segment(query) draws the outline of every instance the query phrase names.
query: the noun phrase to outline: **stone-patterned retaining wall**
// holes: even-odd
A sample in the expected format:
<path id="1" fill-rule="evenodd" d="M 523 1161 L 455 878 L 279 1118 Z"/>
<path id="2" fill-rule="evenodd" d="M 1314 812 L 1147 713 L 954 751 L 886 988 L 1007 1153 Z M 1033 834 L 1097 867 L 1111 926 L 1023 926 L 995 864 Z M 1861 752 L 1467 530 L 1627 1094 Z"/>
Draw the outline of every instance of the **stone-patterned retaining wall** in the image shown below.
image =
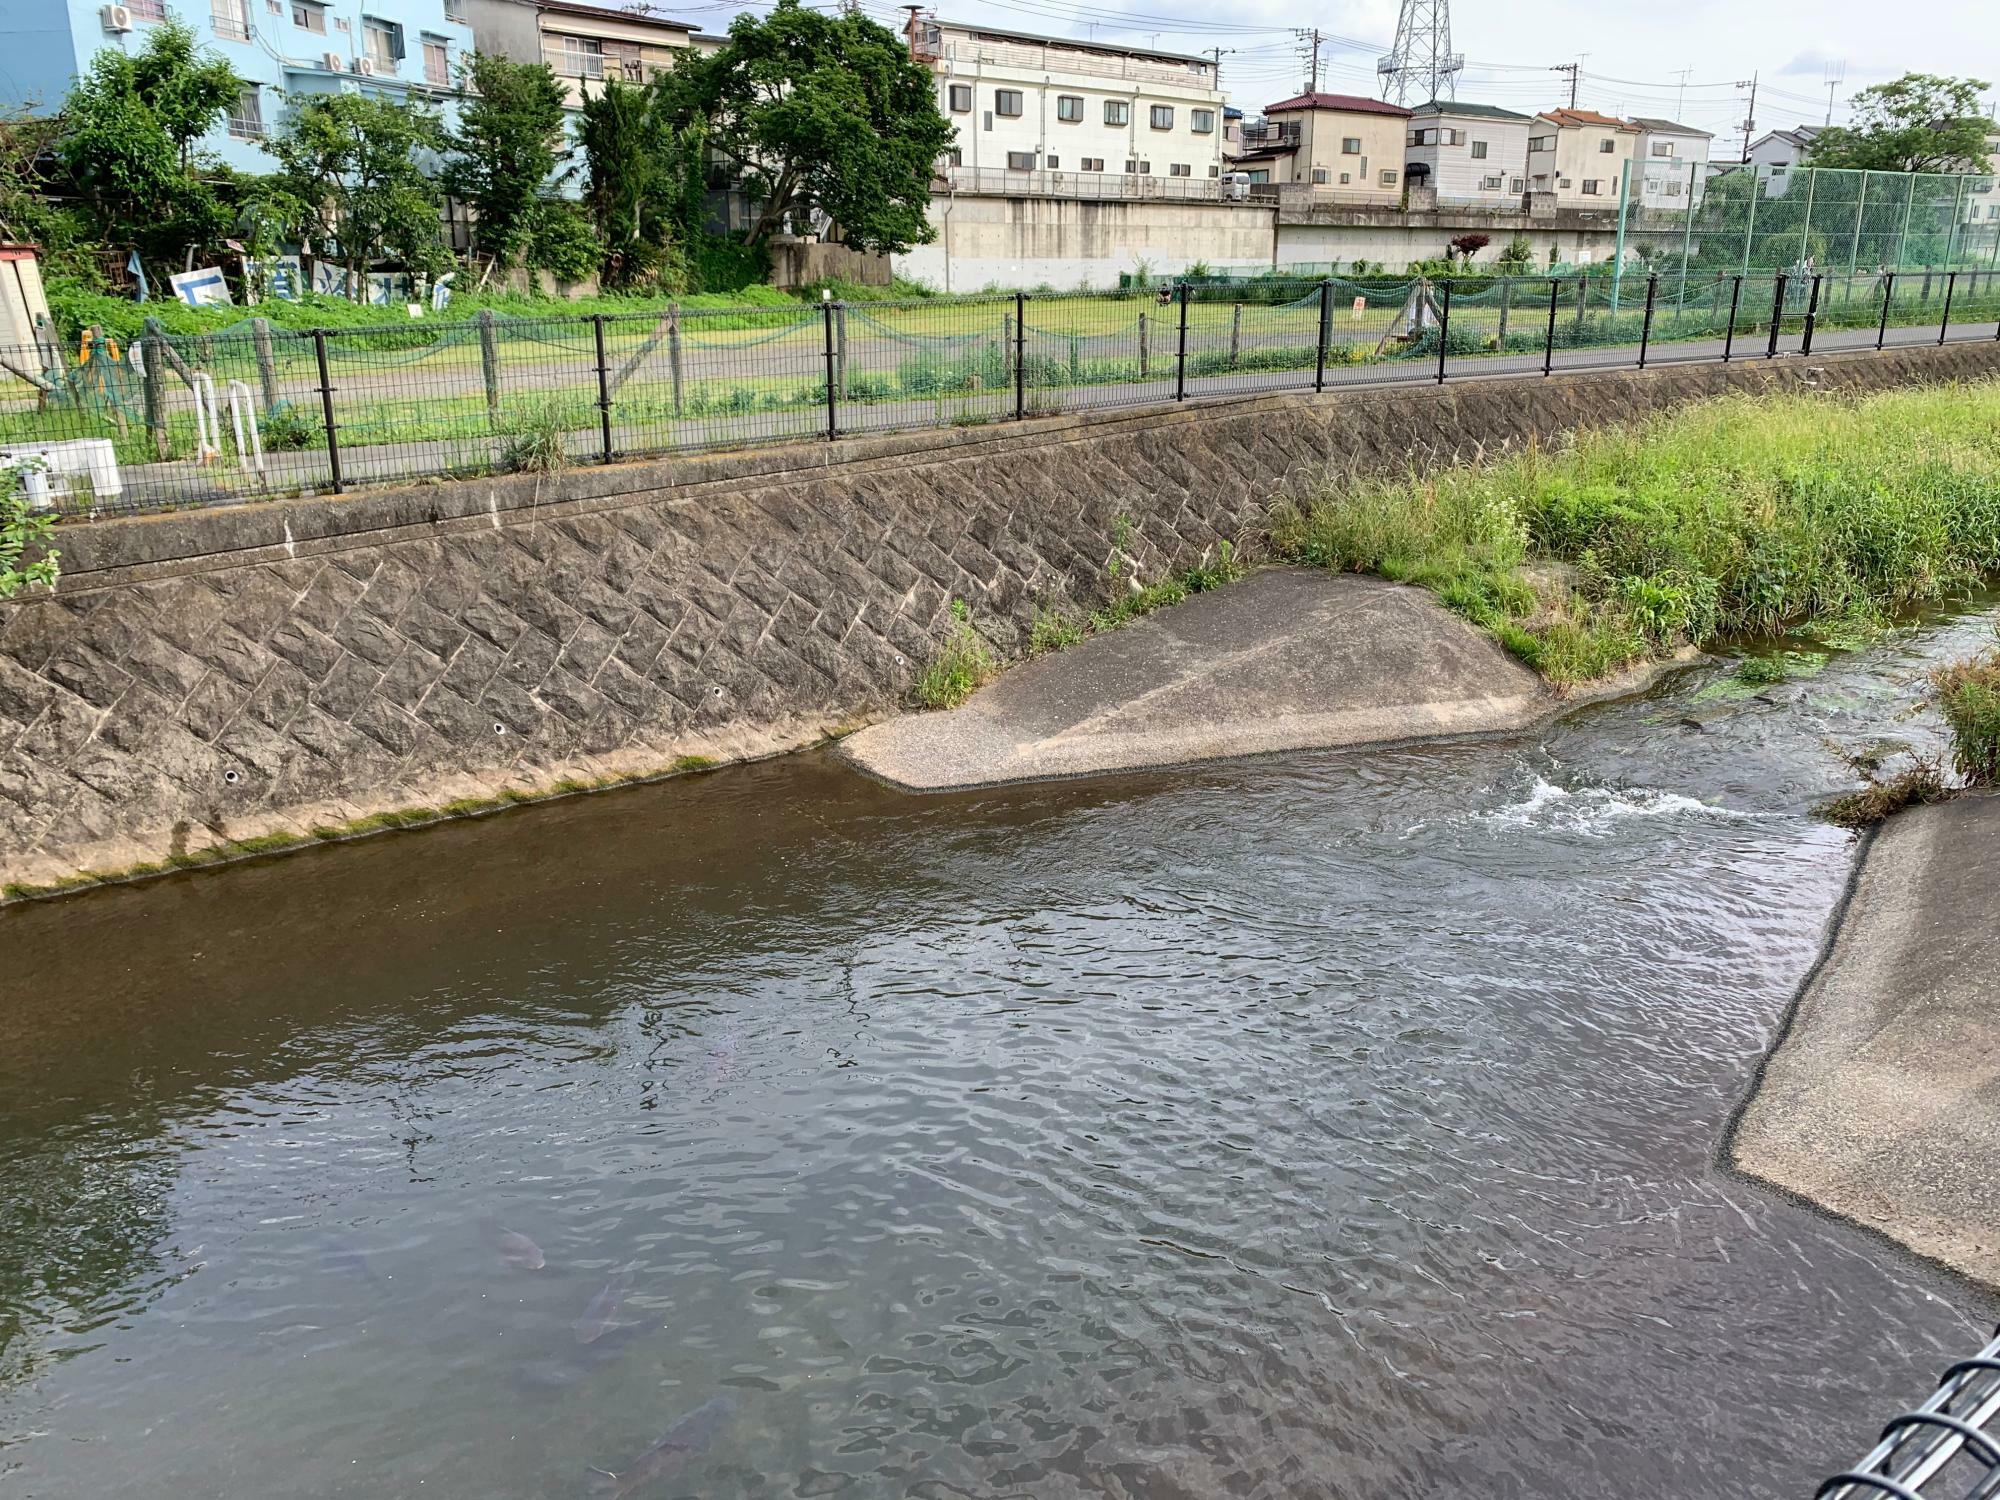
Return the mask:
<path id="1" fill-rule="evenodd" d="M 0 883 L 34 885 L 399 808 L 667 769 L 678 756 L 739 757 L 799 744 L 896 707 L 959 597 L 1003 650 L 1016 643 L 1041 599 L 1099 599 L 1115 538 L 1124 538 L 1144 577 L 1192 562 L 1222 539 L 1255 540 L 1271 499 L 1290 479 L 1459 458 L 1727 390 L 1816 385 L 1857 389 L 2000 373 L 2000 346 L 1970 344 L 1887 354 L 1276 397 L 482 481 L 76 526 L 59 533 L 65 572 L 59 591 L 0 604 Z"/>

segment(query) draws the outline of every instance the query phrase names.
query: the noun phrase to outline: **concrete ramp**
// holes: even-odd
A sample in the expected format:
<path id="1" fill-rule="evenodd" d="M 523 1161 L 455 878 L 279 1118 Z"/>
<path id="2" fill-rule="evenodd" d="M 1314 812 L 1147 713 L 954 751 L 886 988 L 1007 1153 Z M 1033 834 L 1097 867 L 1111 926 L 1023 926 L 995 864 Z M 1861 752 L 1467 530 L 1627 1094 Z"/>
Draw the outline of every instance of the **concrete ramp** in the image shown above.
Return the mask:
<path id="1" fill-rule="evenodd" d="M 936 790 L 1122 770 L 1278 751 L 1341 746 L 1517 728 L 1541 718 L 1552 705 L 1537 675 L 1420 590 L 1316 569 L 1275 568 L 1009 671 L 954 711 L 909 715 L 865 729 L 844 742 L 844 753 L 870 773 L 912 790 Z"/>

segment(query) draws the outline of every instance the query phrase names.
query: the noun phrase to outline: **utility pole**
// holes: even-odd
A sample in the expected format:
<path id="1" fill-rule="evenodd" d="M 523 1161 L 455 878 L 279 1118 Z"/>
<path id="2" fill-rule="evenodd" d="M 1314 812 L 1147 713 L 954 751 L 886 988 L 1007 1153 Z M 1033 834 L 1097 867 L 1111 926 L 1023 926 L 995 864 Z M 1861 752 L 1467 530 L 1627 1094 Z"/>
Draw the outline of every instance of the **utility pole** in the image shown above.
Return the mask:
<path id="1" fill-rule="evenodd" d="M 1319 29 L 1295 29 L 1295 36 L 1301 44 L 1309 44 L 1310 48 L 1307 93 L 1318 93 L 1318 80 L 1319 58 L 1321 43 Z"/>
<path id="2" fill-rule="evenodd" d="M 1234 55 L 1237 49 L 1226 49 L 1218 46 L 1204 50 L 1213 58 L 1214 70 L 1213 87 L 1220 90 L 1220 61 L 1223 56 Z"/>
<path id="3" fill-rule="evenodd" d="M 1828 96 L 1828 103 L 1825 120 L 1825 125 L 1830 128 L 1833 122 L 1835 92 L 1840 83 L 1844 82 L 1844 72 L 1845 66 L 1844 61 L 1837 65 L 1829 65 L 1827 70 L 1826 85 Z"/>
<path id="4" fill-rule="evenodd" d="M 1755 71 L 1751 80 L 1737 80 L 1735 87 L 1748 90 L 1748 104 L 1743 126 L 1744 135 L 1741 162 L 1746 165 L 1750 160 L 1749 152 L 1755 125 L 1755 101 L 1759 75 Z"/>
<path id="5" fill-rule="evenodd" d="M 1581 64 L 1580 62 L 1553 66 L 1550 71 L 1568 74 L 1570 79 L 1569 98 L 1569 108 L 1573 110 L 1577 108 L 1578 96 L 1578 86 Z"/>
<path id="6" fill-rule="evenodd" d="M 1675 118 L 1678 123 L 1684 113 L 1685 97 L 1685 91 L 1694 68 L 1680 69 L 1679 76 L 1680 81 L 1677 96 L 1677 104 Z"/>

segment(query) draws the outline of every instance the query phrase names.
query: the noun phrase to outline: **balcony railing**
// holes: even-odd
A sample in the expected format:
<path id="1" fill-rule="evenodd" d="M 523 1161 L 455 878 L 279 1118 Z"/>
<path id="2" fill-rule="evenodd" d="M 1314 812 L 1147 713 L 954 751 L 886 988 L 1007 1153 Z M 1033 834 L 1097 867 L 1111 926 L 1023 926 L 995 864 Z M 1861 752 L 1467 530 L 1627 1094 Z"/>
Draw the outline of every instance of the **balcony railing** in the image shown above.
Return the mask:
<path id="1" fill-rule="evenodd" d="M 1054 74 L 1074 74 L 1176 84 L 1213 92 L 1214 82 L 1209 64 L 1155 61 L 1076 50 L 1060 46 L 962 40 L 944 43 L 934 48 L 919 48 L 919 55 L 947 62 L 957 71 L 980 65 L 1020 68 Z"/>
<path id="2" fill-rule="evenodd" d="M 223 0 L 212 6 L 211 16 L 212 26 L 217 36 L 227 39 L 243 41 L 250 39 L 251 33 L 246 14 L 240 5 Z"/>
<path id="3" fill-rule="evenodd" d="M 1077 172 L 964 167 L 946 167 L 937 176 L 945 191 L 982 196 L 1041 197 L 1077 200 L 1124 201 L 1247 202 L 1251 199 L 1243 184 L 1231 184 L 1212 177 L 1168 177 L 1110 172 Z"/>

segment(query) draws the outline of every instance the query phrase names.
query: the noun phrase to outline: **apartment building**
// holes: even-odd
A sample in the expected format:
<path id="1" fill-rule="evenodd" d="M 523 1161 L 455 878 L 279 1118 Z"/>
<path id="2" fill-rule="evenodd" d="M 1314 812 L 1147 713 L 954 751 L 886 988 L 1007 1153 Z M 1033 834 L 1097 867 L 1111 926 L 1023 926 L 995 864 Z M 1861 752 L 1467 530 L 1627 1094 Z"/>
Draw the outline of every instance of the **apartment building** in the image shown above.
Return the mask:
<path id="1" fill-rule="evenodd" d="M 1518 208 L 1527 185 L 1527 146 L 1533 117 L 1493 106 L 1457 101 L 1432 101 L 1415 107 L 1408 122 L 1404 166 L 1406 186 L 1430 186 L 1439 204 Z"/>
<path id="2" fill-rule="evenodd" d="M 274 164 L 262 146 L 288 96 L 356 89 L 398 97 L 419 96 L 449 105 L 457 62 L 473 43 L 462 0 L 186 0 L 172 10 L 194 29 L 200 42 L 225 58 L 245 85 L 225 122 L 198 144 L 229 165 L 245 171 L 268 172 Z M 45 110 L 58 109 L 73 80 L 102 48 L 136 53 L 144 48 L 148 31 L 168 17 L 168 0 L 130 0 L 103 4 L 92 0 L 6 0 L 0 14 L 0 94 Z"/>
<path id="3" fill-rule="evenodd" d="M 1660 118 L 1636 117 L 1626 122 L 1639 130 L 1631 192 L 1631 204 L 1650 210 L 1682 213 L 1699 202 L 1708 172 L 1712 133 Z"/>
<path id="4" fill-rule="evenodd" d="M 1626 164 L 1636 159 L 1641 129 L 1629 122 L 1590 111 L 1564 108 L 1545 111 L 1534 118 L 1528 143 L 1528 183 L 1531 193 L 1552 194 L 1558 207 L 1616 207 Z"/>
<path id="5" fill-rule="evenodd" d="M 1393 204 L 1401 200 L 1407 126 L 1411 109 L 1366 97 L 1317 92 L 1296 96 L 1267 106 L 1263 120 L 1244 124 L 1242 152 L 1231 161 L 1231 170 L 1245 172 L 1253 183 L 1304 185 L 1348 201 Z"/>
<path id="6" fill-rule="evenodd" d="M 460 0 L 469 16 L 477 51 L 521 62 L 546 62 L 564 83 L 570 107 L 579 108 L 584 99 L 601 93 L 606 79 L 640 84 L 672 66 L 677 55 L 696 45 L 696 28 L 691 24 L 655 17 L 640 9 L 618 10 L 574 0 Z"/>
<path id="7" fill-rule="evenodd" d="M 1021 190 L 1081 197 L 1139 197 L 1182 183 L 1190 196 L 1213 195 L 1223 159 L 1224 101 L 1211 58 L 1040 36 L 956 23 L 913 10 L 905 31 L 912 57 L 932 70 L 939 106 L 958 134 L 939 170 L 953 186 L 1016 184 Z"/>
<path id="8" fill-rule="evenodd" d="M 1802 124 L 1790 129 L 1767 132 L 1750 143 L 1743 160 L 1755 168 L 1761 168 L 1766 184 L 1766 196 L 1783 196 L 1792 175 L 1806 165 L 1813 141 L 1824 127 Z"/>

